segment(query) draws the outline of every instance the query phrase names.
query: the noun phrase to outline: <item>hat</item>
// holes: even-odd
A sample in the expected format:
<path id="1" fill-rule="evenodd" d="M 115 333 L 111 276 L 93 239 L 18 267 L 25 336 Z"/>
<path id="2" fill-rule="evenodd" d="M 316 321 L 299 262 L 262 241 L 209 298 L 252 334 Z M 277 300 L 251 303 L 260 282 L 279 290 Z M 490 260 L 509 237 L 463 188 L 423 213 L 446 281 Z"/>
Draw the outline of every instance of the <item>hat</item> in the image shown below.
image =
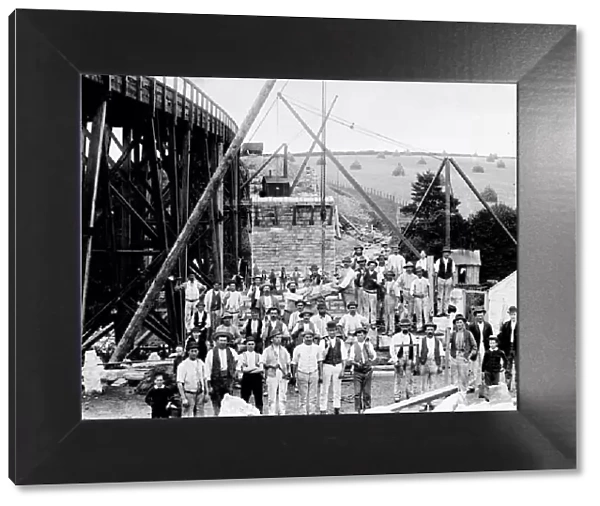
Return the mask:
<path id="1" fill-rule="evenodd" d="M 365 334 L 367 333 L 367 329 L 363 326 L 360 326 L 355 329 L 355 334 L 360 332 Z"/>
<path id="2" fill-rule="evenodd" d="M 257 274 L 258 275 L 254 275 L 253 278 L 254 279 L 262 279 L 262 276 Z"/>
<path id="3" fill-rule="evenodd" d="M 487 311 L 482 307 L 476 307 L 478 308 L 474 308 L 473 313 L 475 315 L 479 314 L 480 313 L 486 314 Z"/>
<path id="4" fill-rule="evenodd" d="M 457 311 L 457 309 L 455 305 L 449 304 L 447 309 L 448 313 L 456 313 Z"/>
<path id="5" fill-rule="evenodd" d="M 336 329 L 337 327 L 337 326 L 336 322 L 332 321 L 329 321 L 327 324 L 327 329 Z"/>
<path id="6" fill-rule="evenodd" d="M 430 327 L 432 327 L 434 331 L 435 330 L 437 329 L 437 325 L 435 323 L 431 322 L 427 322 L 426 324 L 425 322 L 424 328 L 426 329 Z"/>
<path id="7" fill-rule="evenodd" d="M 402 318 L 399 323 L 401 327 L 407 326 L 411 326 L 412 325 L 411 321 L 407 318 Z"/>
<path id="8" fill-rule="evenodd" d="M 325 302 L 319 302 L 317 305 L 317 309 L 322 308 L 328 309 L 327 308 L 327 306 Z"/>
<path id="9" fill-rule="evenodd" d="M 350 263 L 351 261 L 350 257 L 344 257 L 342 261 L 344 263 Z"/>
<path id="10" fill-rule="evenodd" d="M 358 258 L 358 263 L 366 263 L 367 259 L 366 261 L 366 258 L 362 257 L 359 260 Z"/>
<path id="11" fill-rule="evenodd" d="M 464 322 L 466 322 L 466 318 L 461 314 L 457 314 L 454 319 L 454 322 L 461 320 Z"/>
<path id="12" fill-rule="evenodd" d="M 311 270 L 318 270 L 318 266 L 316 264 L 312 264 L 310 267 Z"/>
<path id="13" fill-rule="evenodd" d="M 391 277 L 395 276 L 395 275 L 394 271 L 389 270 L 384 273 L 385 276 L 393 276 Z"/>
<path id="14" fill-rule="evenodd" d="M 349 309 L 352 306 L 356 308 L 357 307 L 357 303 L 355 301 L 351 301 L 349 302 L 348 302 L 346 307 Z"/>
<path id="15" fill-rule="evenodd" d="M 271 287 L 270 284 L 263 284 L 261 288 L 261 290 L 263 290 L 267 288 L 270 290 Z"/>
<path id="16" fill-rule="evenodd" d="M 188 351 L 192 349 L 199 349 L 199 347 L 198 345 L 194 340 L 187 345 L 187 349 Z"/>
<path id="17" fill-rule="evenodd" d="M 275 337 L 278 337 L 283 335 L 283 334 L 282 330 L 273 329 L 269 337 L 272 339 Z"/>
<path id="18" fill-rule="evenodd" d="M 417 266 L 415 270 L 417 272 L 421 271 L 423 270 L 421 266 Z"/>
<path id="19" fill-rule="evenodd" d="M 496 336 L 492 335 L 490 336 L 489 336 L 488 340 L 492 340 L 497 341 L 500 339 Z"/>
<path id="20" fill-rule="evenodd" d="M 224 312 L 221 318 L 222 319 L 229 318 L 233 318 L 233 314 L 230 312 Z"/>
<path id="21" fill-rule="evenodd" d="M 355 250 L 359 249 L 362 250 L 364 249 L 363 246 L 359 245 L 355 246 L 354 247 Z"/>
<path id="22" fill-rule="evenodd" d="M 232 338 L 233 337 L 231 333 L 230 332 L 222 331 L 218 331 L 213 335 L 213 339 L 216 340 L 220 337 L 226 337 L 228 340 Z"/>
<path id="23" fill-rule="evenodd" d="M 293 284 L 296 285 L 296 282 L 294 281 L 289 281 L 286 286 L 289 288 L 289 286 Z"/>
<path id="24" fill-rule="evenodd" d="M 414 264 L 411 262 L 407 262 L 404 266 L 405 269 L 411 267 L 409 268 L 414 268 Z"/>
<path id="25" fill-rule="evenodd" d="M 302 335 L 303 337 L 307 335 L 309 335 L 313 336 L 316 334 L 313 331 L 309 330 L 304 330 L 302 333 Z"/>
<path id="26" fill-rule="evenodd" d="M 510 306 L 508 310 L 509 315 L 511 313 L 517 313 L 518 311 L 517 312 L 517 307 L 515 306 Z"/>
<path id="27" fill-rule="evenodd" d="M 374 260 L 369 260 L 367 263 L 367 265 L 371 265 L 372 264 L 376 266 L 377 266 L 377 262 Z"/>
<path id="28" fill-rule="evenodd" d="M 443 252 L 449 252 L 450 254 L 451 250 L 450 247 L 444 247 L 442 251 Z"/>
<path id="29" fill-rule="evenodd" d="M 271 307 L 266 310 L 267 312 L 268 313 L 274 310 L 277 311 L 278 314 L 280 314 L 280 311 L 278 307 L 274 306 Z"/>
<path id="30" fill-rule="evenodd" d="M 313 314 L 313 312 L 307 309 L 303 310 L 300 314 L 300 317 L 302 317 L 306 314 L 310 315 L 311 317 Z"/>

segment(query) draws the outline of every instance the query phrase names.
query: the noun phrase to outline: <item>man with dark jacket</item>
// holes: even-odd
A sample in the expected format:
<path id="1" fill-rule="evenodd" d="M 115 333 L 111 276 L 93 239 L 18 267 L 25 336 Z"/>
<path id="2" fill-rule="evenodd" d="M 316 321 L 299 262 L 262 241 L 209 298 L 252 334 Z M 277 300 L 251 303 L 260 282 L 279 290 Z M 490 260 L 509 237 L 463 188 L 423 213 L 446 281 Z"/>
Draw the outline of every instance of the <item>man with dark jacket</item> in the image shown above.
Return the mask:
<path id="1" fill-rule="evenodd" d="M 463 315 L 457 314 L 454 320 L 456 330 L 451 333 L 449 342 L 451 362 L 451 383 L 459 385 L 459 390 L 464 392 L 468 390 L 469 374 L 471 367 L 471 362 L 477 358 L 477 345 L 475 339 L 470 331 L 465 328 L 466 320 Z M 478 375 L 481 376 L 481 371 Z"/>
<path id="2" fill-rule="evenodd" d="M 472 311 L 476 320 L 470 323 L 468 329 L 475 339 L 477 346 L 477 356 L 475 360 L 471 361 L 471 369 L 469 373 L 470 377 L 469 384 L 470 388 L 478 388 L 482 383 L 482 362 L 484 354 L 489 348 L 489 339 L 493 334 L 493 328 L 489 322 L 484 321 L 484 317 L 486 310 L 480 306 Z"/>
<path id="3" fill-rule="evenodd" d="M 503 351 L 507 358 L 507 364 L 505 376 L 507 385 L 510 391 L 512 389 L 513 385 L 516 386 L 517 378 L 517 361 L 518 339 L 517 307 L 511 306 L 508 311 L 510 316 L 510 320 L 502 324 L 498 337 L 499 339 L 499 349 Z"/>
<path id="4" fill-rule="evenodd" d="M 412 323 L 409 319 L 405 318 L 400 321 L 401 332 L 397 333 L 392 336 L 389 349 L 391 362 L 394 366 L 394 402 L 400 402 L 404 391 L 407 399 L 411 397 L 413 392 L 414 347 L 416 343 L 413 336 L 409 331 Z"/>
<path id="5" fill-rule="evenodd" d="M 425 325 L 426 336 L 421 339 L 421 344 L 419 360 L 420 362 L 420 370 L 422 385 L 422 393 L 435 389 L 436 377 L 441 371 L 441 359 L 443 351 L 442 340 L 435 336 L 434 333 L 437 328 L 436 324 L 428 321 Z"/>
<path id="6" fill-rule="evenodd" d="M 227 345 L 232 336 L 226 332 L 219 331 L 214 334 L 216 347 L 210 350 L 207 355 L 205 367 L 208 384 L 208 392 L 211 398 L 212 403 L 215 416 L 219 415 L 222 400 L 226 394 L 232 395 L 233 391 L 233 384 L 236 373 L 238 358 L 237 353 Z"/>
<path id="7" fill-rule="evenodd" d="M 260 314 L 258 308 L 251 308 L 251 318 L 247 322 L 243 328 L 243 334 L 247 341 L 251 336 L 255 343 L 255 351 L 258 353 L 262 353 L 263 349 L 262 328 L 263 330 L 263 320 L 260 319 Z"/>

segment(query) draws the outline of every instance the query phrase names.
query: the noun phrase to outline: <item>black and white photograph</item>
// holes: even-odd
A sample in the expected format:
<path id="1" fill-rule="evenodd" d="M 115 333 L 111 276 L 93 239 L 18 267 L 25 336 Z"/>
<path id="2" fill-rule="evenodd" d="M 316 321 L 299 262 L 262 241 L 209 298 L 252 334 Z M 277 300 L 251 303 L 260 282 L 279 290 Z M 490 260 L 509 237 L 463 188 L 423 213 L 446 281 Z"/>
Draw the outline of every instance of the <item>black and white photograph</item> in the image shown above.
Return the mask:
<path id="1" fill-rule="evenodd" d="M 518 201 L 517 84 L 143 76 L 83 74 L 81 78 L 81 237 L 82 419 L 102 419 L 389 414 L 516 410 L 519 387 L 517 276 Z"/>

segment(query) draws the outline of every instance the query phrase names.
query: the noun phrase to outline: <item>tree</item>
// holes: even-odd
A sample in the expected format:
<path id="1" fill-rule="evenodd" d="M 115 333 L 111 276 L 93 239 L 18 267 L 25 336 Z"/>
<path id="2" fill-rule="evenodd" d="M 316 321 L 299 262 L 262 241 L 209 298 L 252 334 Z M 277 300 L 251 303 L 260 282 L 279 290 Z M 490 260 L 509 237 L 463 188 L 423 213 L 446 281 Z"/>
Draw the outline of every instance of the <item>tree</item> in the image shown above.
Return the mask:
<path id="1" fill-rule="evenodd" d="M 482 263 L 480 277 L 482 281 L 490 279 L 501 280 L 517 269 L 517 247 L 507 235 L 489 212 L 485 209 L 482 209 L 469 217 L 470 249 L 480 249 Z M 490 207 L 515 238 L 517 237 L 517 210 L 503 204 L 497 204 Z"/>
<path id="2" fill-rule="evenodd" d="M 418 250 L 425 250 L 428 255 L 441 256 L 445 240 L 445 189 L 437 178 L 427 198 L 424 203 L 414 224 L 409 233 L 409 238 Z M 468 223 L 459 212 L 460 201 L 451 195 L 450 203 L 451 247 L 456 248 L 465 248 L 469 237 L 467 228 Z M 401 208 L 400 212 L 407 215 L 413 215 L 435 176 L 435 172 L 428 171 L 417 174 L 416 182 L 412 182 L 411 203 Z"/>

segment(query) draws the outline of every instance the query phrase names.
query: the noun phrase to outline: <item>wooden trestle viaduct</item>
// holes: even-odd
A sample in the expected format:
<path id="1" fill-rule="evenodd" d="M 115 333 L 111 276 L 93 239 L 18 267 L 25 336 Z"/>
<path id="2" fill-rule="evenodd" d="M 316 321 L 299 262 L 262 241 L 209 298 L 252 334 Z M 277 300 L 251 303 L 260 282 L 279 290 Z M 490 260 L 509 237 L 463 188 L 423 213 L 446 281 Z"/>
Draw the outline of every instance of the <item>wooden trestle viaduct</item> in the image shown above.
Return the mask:
<path id="1" fill-rule="evenodd" d="M 136 310 L 152 279 L 160 267 L 236 133 L 239 127 L 221 108 L 189 80 L 129 76 L 83 75 L 82 80 L 82 340 L 84 351 L 105 335 L 99 329 L 114 330 L 117 343 Z M 206 284 L 226 279 L 237 272 L 244 229 L 248 219 L 247 211 L 240 203 L 249 187 L 242 187 L 241 165 L 236 155 L 219 190 L 208 207 L 178 263 L 172 276 L 184 278 L 192 271 Z M 144 321 L 145 328 L 172 346 L 184 340 L 182 293 L 174 290 L 174 282 L 164 285 L 164 298 Z M 112 145 L 116 146 L 120 155 L 111 157 Z"/>

